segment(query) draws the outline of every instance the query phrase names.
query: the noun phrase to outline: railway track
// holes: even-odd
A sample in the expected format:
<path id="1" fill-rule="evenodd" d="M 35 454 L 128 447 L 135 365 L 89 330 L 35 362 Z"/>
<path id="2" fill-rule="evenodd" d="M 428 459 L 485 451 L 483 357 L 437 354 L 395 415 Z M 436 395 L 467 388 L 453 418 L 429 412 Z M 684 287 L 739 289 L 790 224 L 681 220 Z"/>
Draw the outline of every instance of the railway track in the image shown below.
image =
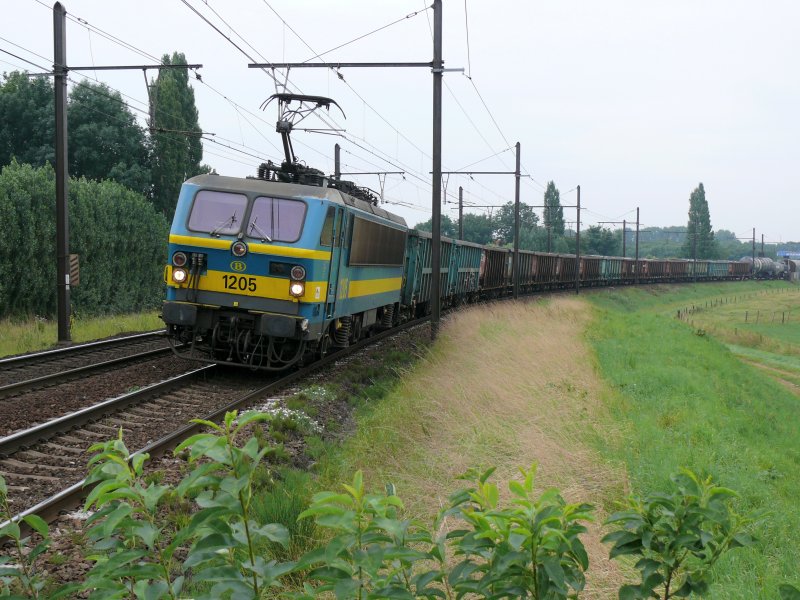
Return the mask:
<path id="1" fill-rule="evenodd" d="M 163 332 L 152 332 L 129 336 L 8 358 L 0 359 L 0 400 L 28 391 L 45 387 L 111 368 L 116 368 L 123 364 L 169 354 L 169 347 Z"/>
<path id="2" fill-rule="evenodd" d="M 328 356 L 309 366 L 284 375 L 251 375 L 243 379 L 241 369 L 233 370 L 211 365 L 73 413 L 44 424 L 0 438 L 0 472 L 8 484 L 10 506 L 16 513 L 15 520 L 27 514 L 36 514 L 47 520 L 53 520 L 61 512 L 75 507 L 87 491 L 83 489 L 83 481 L 89 456 L 86 450 L 91 444 L 115 437 L 122 427 L 127 445 L 138 453 L 145 452 L 155 455 L 165 452 L 201 428 L 188 422 L 192 417 L 218 421 L 227 411 L 244 408 L 308 376 L 315 371 L 375 342 L 422 323 L 428 319 L 420 319 L 378 334 Z"/>

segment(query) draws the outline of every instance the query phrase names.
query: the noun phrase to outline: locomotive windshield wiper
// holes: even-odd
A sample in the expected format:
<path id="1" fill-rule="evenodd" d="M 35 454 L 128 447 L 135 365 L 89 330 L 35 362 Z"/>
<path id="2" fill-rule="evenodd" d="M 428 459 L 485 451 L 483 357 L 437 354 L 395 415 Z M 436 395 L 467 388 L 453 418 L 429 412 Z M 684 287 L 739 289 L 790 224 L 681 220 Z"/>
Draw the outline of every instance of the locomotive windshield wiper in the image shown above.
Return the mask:
<path id="1" fill-rule="evenodd" d="M 210 232 L 210 236 L 219 236 L 220 232 L 225 228 L 233 226 L 237 222 L 236 215 L 235 211 L 230 217 L 224 220 Z"/>
<path id="2" fill-rule="evenodd" d="M 253 238 L 252 234 L 253 230 L 254 230 L 263 236 L 261 237 L 262 241 L 267 241 L 271 243 L 273 242 L 272 238 L 263 231 L 257 224 L 258 217 L 256 216 L 250 224 L 248 231 L 248 235 Z"/>

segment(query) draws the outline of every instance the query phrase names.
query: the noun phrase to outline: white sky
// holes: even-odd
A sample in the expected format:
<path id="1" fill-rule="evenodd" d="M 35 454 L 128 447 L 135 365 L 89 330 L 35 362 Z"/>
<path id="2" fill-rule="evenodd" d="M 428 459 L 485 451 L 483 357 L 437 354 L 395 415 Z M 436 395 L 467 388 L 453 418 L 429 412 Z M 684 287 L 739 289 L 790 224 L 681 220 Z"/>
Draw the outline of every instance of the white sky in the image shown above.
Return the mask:
<path id="1" fill-rule="evenodd" d="M 521 142 L 523 171 L 522 202 L 541 205 L 544 185 L 552 179 L 562 193 L 562 205 L 575 204 L 575 186 L 581 184 L 584 227 L 600 221 L 635 220 L 635 208 L 640 206 L 642 226 L 686 225 L 690 191 L 704 182 L 713 225 L 749 238 L 753 227 L 769 241 L 798 240 L 796 198 L 800 183 L 799 121 L 800 79 L 798 75 L 800 3 L 790 0 L 648 0 L 444 1 L 444 56 L 447 68 L 465 67 L 473 82 L 460 73 L 446 73 L 443 100 L 443 165 L 446 170 L 514 170 L 513 143 Z M 297 131 L 294 136 L 296 154 L 311 165 L 332 173 L 334 143 L 342 144 L 343 171 L 406 170 L 406 177 L 388 176 L 386 190 L 387 207 L 413 224 L 430 218 L 431 78 L 429 69 L 344 69 L 345 84 L 328 69 L 294 69 L 289 76 L 294 91 L 333 97 L 348 115 L 331 114 L 349 139 Z M 67 12 L 155 56 L 182 50 L 191 63 L 202 63 L 202 79 L 241 107 L 237 108 L 201 82 L 193 82 L 201 127 L 219 142 L 264 158 L 281 159 L 275 104 L 262 113 L 258 106 L 276 89 L 265 73 L 247 68 L 248 60 L 179 0 L 124 2 L 113 0 L 65 0 Z M 424 0 L 186 0 L 252 54 L 237 34 L 269 61 L 302 61 L 417 11 L 421 13 L 324 57 L 328 61 L 428 61 L 432 58 L 431 19 Z M 52 6 L 31 0 L 1 0 L 0 47 L 45 66 L 52 64 Z M 68 20 L 68 61 L 70 65 L 146 64 L 153 61 L 115 44 Z M 514 198 L 513 176 L 451 176 L 446 184 L 450 203 L 462 185 L 468 203 L 496 206 Z M 223 175 L 249 176 L 261 160 L 206 142 L 204 160 Z M 132 107 L 146 108 L 146 92 L 141 71 L 97 72 L 98 78 L 126 94 Z M 24 62 L 0 52 L 0 72 L 26 66 Z M 377 176 L 352 177 L 375 190 L 379 188 Z M 280 19 L 276 13 L 314 49 L 312 53 Z M 456 218 L 455 205 L 447 203 L 443 213 Z M 48 57 L 46 62 L 12 44 Z M 567 220 L 574 221 L 574 209 L 564 209 Z M 325 126 L 312 118 L 309 127 Z"/>

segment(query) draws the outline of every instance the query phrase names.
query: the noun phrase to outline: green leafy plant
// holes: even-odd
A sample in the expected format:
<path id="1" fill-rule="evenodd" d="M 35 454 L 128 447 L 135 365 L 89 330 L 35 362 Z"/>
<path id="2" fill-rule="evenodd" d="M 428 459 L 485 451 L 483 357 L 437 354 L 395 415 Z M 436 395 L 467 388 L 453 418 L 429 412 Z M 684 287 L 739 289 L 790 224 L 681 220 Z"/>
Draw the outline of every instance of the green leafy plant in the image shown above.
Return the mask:
<path id="1" fill-rule="evenodd" d="M 4 478 L 0 475 L 0 536 L 0 541 L 7 537 L 12 541 L 13 555 L 0 555 L 0 597 L 9 599 L 42 598 L 41 594 L 46 582 L 35 569 L 35 560 L 50 546 L 49 529 L 45 521 L 35 515 L 27 515 L 21 520 L 43 538 L 30 551 L 26 549 L 31 541 L 31 537 L 23 537 L 19 523 L 14 520 L 8 501 L 8 490 Z M 22 591 L 21 595 L 15 592 Z"/>
<path id="2" fill-rule="evenodd" d="M 481 472 L 471 470 L 463 477 L 475 485 L 451 496 L 451 508 L 442 515 L 457 515 L 472 528 L 451 531 L 446 537 L 454 544 L 454 553 L 463 559 L 449 572 L 448 581 L 459 598 L 471 593 L 487 598 L 515 598 L 550 599 L 567 598 L 581 591 L 585 584 L 584 572 L 588 567 L 588 557 L 579 536 L 587 530 L 582 523 L 591 520 L 593 508 L 587 504 L 567 504 L 556 489 L 547 489 L 538 497 L 534 490 L 536 465 L 528 469 L 520 469 L 523 481 L 510 481 L 511 505 L 505 508 L 499 505 L 500 495 L 498 487 L 488 480 L 494 469 Z"/>
<path id="3" fill-rule="evenodd" d="M 687 469 L 672 476 L 673 490 L 669 493 L 654 493 L 642 498 L 631 495 L 622 511 L 614 513 L 605 522 L 618 528 L 606 535 L 602 541 L 611 544 L 610 558 L 629 555 L 640 558 L 634 565 L 640 574 L 640 582 L 635 585 L 625 585 L 619 591 L 620 600 L 685 597 L 694 594 L 703 595 L 708 591 L 711 569 L 722 554 L 731 549 L 752 544 L 753 540 L 745 530 L 754 518 L 740 515 L 733 511 L 729 502 L 738 495 L 732 490 L 715 485 L 710 478 L 701 479 Z"/>
<path id="4" fill-rule="evenodd" d="M 300 519 L 313 517 L 318 527 L 328 529 L 334 534 L 326 546 L 314 549 L 299 560 L 297 569 L 309 569 L 307 580 L 320 582 L 316 587 L 308 582 L 304 583 L 304 591 L 291 596 L 297 599 L 309 599 L 332 591 L 337 599 L 420 598 L 444 597 L 442 591 L 430 584 L 444 581 L 443 555 L 434 544 L 430 534 L 423 525 L 415 521 L 400 518 L 398 512 L 403 506 L 401 501 L 394 493 L 393 485 L 387 486 L 386 494 L 368 494 L 365 490 L 362 473 L 357 471 L 351 485 L 343 485 L 344 493 L 326 491 L 315 495 L 309 508 L 299 515 Z"/>
<path id="5" fill-rule="evenodd" d="M 185 579 L 179 572 L 179 563 L 175 557 L 176 551 L 193 533 L 188 528 L 172 532 L 167 530 L 158 517 L 158 507 L 170 491 L 169 486 L 158 484 L 144 476 L 144 463 L 149 457 L 145 454 L 131 455 L 123 440 L 121 429 L 117 439 L 93 445 L 89 450 L 95 453 L 89 461 L 90 470 L 86 485 L 94 485 L 85 502 L 85 509 L 94 508 L 96 512 L 88 519 L 87 539 L 93 543 L 93 553 L 88 557 L 95 562 L 84 583 L 66 587 L 60 594 L 65 595 L 77 589 L 92 590 L 91 598 L 112 598 L 133 596 L 137 598 L 177 598 L 181 592 Z"/>
<path id="6" fill-rule="evenodd" d="M 238 435 L 246 426 L 270 419 L 269 415 L 256 412 L 245 413 L 237 419 L 237 412 L 226 413 L 222 426 L 202 419 L 194 421 L 212 429 L 216 433 L 203 433 L 190 437 L 176 448 L 176 453 L 189 448 L 189 460 L 197 466 L 177 487 L 176 492 L 182 497 L 193 497 L 200 509 L 193 517 L 188 528 L 196 538 L 183 565 L 187 569 L 191 568 L 194 580 L 211 584 L 211 588 L 206 595 L 198 594 L 196 598 L 221 598 L 230 594 L 236 598 L 258 598 L 269 588 L 278 584 L 278 579 L 293 569 L 293 564 L 268 560 L 257 551 L 272 542 L 285 546 L 288 542 L 288 532 L 284 526 L 274 523 L 262 524 L 252 518 L 253 484 L 260 463 L 272 450 L 268 447 L 260 447 L 257 438 L 251 437 L 241 448 L 235 443 Z M 202 462 L 203 457 L 211 462 Z"/>
<path id="7" fill-rule="evenodd" d="M 435 535 L 419 522 L 401 519 L 402 504 L 390 485 L 384 495 L 366 494 L 361 473 L 357 472 L 351 485 L 343 486 L 346 493 L 324 492 L 316 495 L 310 507 L 300 518 L 314 517 L 318 527 L 334 531 L 334 536 L 326 546 L 313 550 L 299 561 L 298 568 L 310 568 L 307 580 L 323 582 L 315 587 L 307 582 L 302 593 L 293 597 L 305 599 L 331 592 L 339 599 L 416 598 L 513 598 L 550 599 L 566 598 L 584 588 L 588 557 L 579 536 L 587 530 L 580 522 L 590 520 L 592 508 L 586 504 L 567 504 L 556 490 L 548 490 L 537 497 L 534 492 L 535 467 L 522 471 L 523 481 L 509 483 L 512 499 L 509 507 L 499 507 L 499 489 L 488 480 L 494 469 L 483 472 L 471 470 L 463 477 L 475 485 L 452 495 L 449 506 L 439 514 L 434 524 Z M 466 527 L 449 531 L 446 525 L 451 516 L 464 522 Z M 461 559 L 451 569 L 449 565 L 453 557 Z"/>
<path id="8" fill-rule="evenodd" d="M 120 435 L 117 439 L 93 446 L 91 450 L 97 452 L 90 461 L 91 469 L 87 482 L 95 486 L 86 501 L 86 509 L 93 507 L 98 511 L 90 518 L 88 537 L 94 544 L 94 566 L 83 583 L 63 590 L 61 596 L 78 589 L 92 590 L 91 598 L 135 597 L 143 599 L 180 598 L 189 580 L 201 590 L 191 593 L 196 598 L 244 597 L 258 598 L 293 566 L 267 560 L 257 552 L 257 547 L 269 543 L 286 544 L 288 535 L 283 525 L 257 523 L 250 515 L 254 480 L 260 462 L 271 448 L 261 448 L 253 436 L 240 448 L 235 441 L 243 428 L 270 417 L 261 413 L 246 413 L 239 417 L 235 411 L 226 414 L 222 426 L 209 421 L 195 420 L 213 431 L 192 436 L 176 447 L 175 454 L 186 451 L 194 468 L 174 489 L 144 476 L 143 466 L 148 457 L 144 454 L 130 455 Z M 200 508 L 182 527 L 168 527 L 169 515 L 159 509 L 170 498 L 180 502 L 190 499 Z M 185 560 L 178 560 L 179 549 Z"/>

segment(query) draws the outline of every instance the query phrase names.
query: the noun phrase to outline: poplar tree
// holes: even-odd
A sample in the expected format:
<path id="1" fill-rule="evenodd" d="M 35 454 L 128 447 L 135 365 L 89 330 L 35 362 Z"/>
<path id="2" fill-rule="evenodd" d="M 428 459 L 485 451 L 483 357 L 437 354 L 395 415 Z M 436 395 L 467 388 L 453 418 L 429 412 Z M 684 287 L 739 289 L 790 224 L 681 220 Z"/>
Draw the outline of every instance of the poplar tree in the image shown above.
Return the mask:
<path id="1" fill-rule="evenodd" d="M 711 225 L 708 205 L 703 184 L 699 183 L 698 187 L 691 193 L 686 238 L 682 251 L 683 256 L 690 258 L 705 259 L 717 258 L 717 247 Z M 695 237 L 696 239 L 696 254 L 695 251 Z"/>
<path id="2" fill-rule="evenodd" d="M 563 235 L 565 230 L 563 214 L 563 209 L 560 204 L 560 193 L 553 181 L 549 181 L 544 196 L 544 204 L 543 219 L 545 227 L 551 228 L 552 233 L 556 235 Z"/>
<path id="3" fill-rule="evenodd" d="M 546 251 L 553 251 L 554 247 L 554 238 L 563 236 L 565 229 L 563 214 L 563 209 L 560 204 L 560 193 L 553 181 L 548 182 L 544 197 L 543 222 L 547 240 Z"/>
<path id="4" fill-rule="evenodd" d="M 187 69 L 162 69 L 150 88 L 150 116 L 149 123 L 153 149 L 152 163 L 153 199 L 154 207 L 169 219 L 173 216 L 181 184 L 188 178 L 209 170 L 201 165 L 202 153 L 201 133 L 193 90 L 189 85 Z M 161 64 L 187 64 L 184 54 L 175 52 L 172 56 L 164 55 Z"/>

